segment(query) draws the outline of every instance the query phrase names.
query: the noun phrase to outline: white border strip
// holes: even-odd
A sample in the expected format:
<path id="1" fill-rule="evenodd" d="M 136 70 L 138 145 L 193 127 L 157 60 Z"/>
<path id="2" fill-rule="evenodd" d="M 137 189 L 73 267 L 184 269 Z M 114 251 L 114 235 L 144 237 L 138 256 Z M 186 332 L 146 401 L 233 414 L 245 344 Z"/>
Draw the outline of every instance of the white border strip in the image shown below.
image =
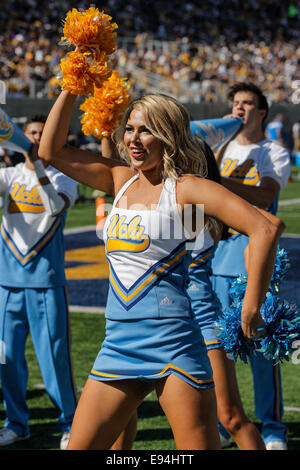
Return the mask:
<path id="1" fill-rule="evenodd" d="M 96 225 L 89 225 L 91 226 L 76 227 L 74 228 L 64 229 L 63 233 L 67 235 L 69 234 L 73 234 L 86 232 L 95 230 L 96 232 Z"/>
<path id="2" fill-rule="evenodd" d="M 300 234 L 284 234 L 279 238 L 300 238 Z"/>
<path id="3" fill-rule="evenodd" d="M 70 312 L 82 313 L 99 314 L 105 314 L 105 307 L 95 307 L 83 306 L 69 305 L 68 308 Z"/>
<path id="4" fill-rule="evenodd" d="M 300 407 L 292 407 L 286 406 L 288 407 L 284 407 L 284 411 L 291 411 L 300 412 Z"/>
<path id="5" fill-rule="evenodd" d="M 294 199 L 280 200 L 278 203 L 278 205 L 279 207 L 284 206 L 286 206 L 298 204 L 300 203 L 300 198 L 296 198 Z"/>

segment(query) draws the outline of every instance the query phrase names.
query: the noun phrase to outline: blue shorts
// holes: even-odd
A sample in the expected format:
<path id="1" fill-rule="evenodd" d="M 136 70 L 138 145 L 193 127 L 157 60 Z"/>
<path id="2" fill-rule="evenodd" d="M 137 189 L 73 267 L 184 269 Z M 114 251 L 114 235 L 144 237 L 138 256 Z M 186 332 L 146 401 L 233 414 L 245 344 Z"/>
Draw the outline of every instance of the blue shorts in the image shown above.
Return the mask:
<path id="1" fill-rule="evenodd" d="M 155 318 L 135 320 L 107 320 L 106 329 L 106 336 L 90 374 L 90 378 L 103 381 L 126 379 L 156 380 L 171 374 L 176 375 L 194 387 L 199 388 L 209 388 L 214 387 L 211 368 L 206 349 L 200 330 L 193 318 L 183 317 L 185 318 Z"/>

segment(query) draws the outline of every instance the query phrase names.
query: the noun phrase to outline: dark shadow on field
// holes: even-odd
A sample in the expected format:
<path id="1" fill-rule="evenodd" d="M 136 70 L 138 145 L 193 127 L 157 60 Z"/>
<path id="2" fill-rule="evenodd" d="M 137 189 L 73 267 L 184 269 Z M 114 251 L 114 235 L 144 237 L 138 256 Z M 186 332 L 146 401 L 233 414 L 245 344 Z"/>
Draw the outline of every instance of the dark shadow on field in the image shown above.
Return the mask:
<path id="1" fill-rule="evenodd" d="M 135 441 L 154 441 L 171 440 L 173 439 L 173 435 L 171 429 L 161 428 L 154 428 L 156 429 L 152 429 L 138 430 Z"/>
<path id="2" fill-rule="evenodd" d="M 30 427 L 30 438 L 27 440 L 17 442 L 8 446 L 1 447 L 1 451 L 10 450 L 57 450 L 59 449 L 60 443 L 61 434 L 56 422 L 48 422 L 43 423 L 31 424 Z M 30 410 L 32 415 L 36 415 L 39 419 L 43 419 L 47 420 L 52 419 L 57 417 L 57 413 L 55 409 L 51 408 L 35 408 Z"/>
<path id="3" fill-rule="evenodd" d="M 40 388 L 42 389 L 28 389 L 26 393 L 26 400 L 28 401 L 33 399 L 38 398 L 47 393 L 45 390 L 46 389 Z M 0 390 L 0 403 L 3 403 L 3 395 L 1 387 Z M 3 407 L 0 405 L 1 406 L 0 413 L 0 418 L 2 418 L 3 411 Z"/>
<path id="4" fill-rule="evenodd" d="M 148 401 L 144 401 L 139 407 L 138 410 L 138 414 L 139 418 L 144 419 L 149 418 L 153 418 L 157 416 L 164 416 L 164 413 L 157 400 L 152 400 L 154 401 L 146 400 Z"/>
<path id="5" fill-rule="evenodd" d="M 46 422 L 47 423 L 35 424 L 31 424 L 30 428 L 31 434 L 29 440 L 20 441 L 13 444 L 5 447 L 1 447 L 1 450 L 16 450 L 14 451 L 23 450 L 58 450 L 60 445 L 60 439 L 61 437 L 60 432 L 55 422 L 54 423 Z M 36 412 L 40 418 L 44 417 L 46 419 L 50 418 L 52 409 L 44 409 L 36 409 Z"/>
<path id="6" fill-rule="evenodd" d="M 285 422 L 288 428 L 288 441 L 287 446 L 288 444 L 288 450 L 295 451 L 295 450 L 300 451 L 300 413 L 298 413 L 299 417 L 299 422 Z"/>
<path id="7" fill-rule="evenodd" d="M 138 430 L 135 441 L 147 441 L 172 440 L 173 436 L 172 432 L 170 428 L 163 428 L 153 427 L 153 429 L 144 429 Z M 161 408 L 157 400 L 147 400 L 142 403 L 138 409 L 138 420 L 159 417 L 159 416 L 163 417 L 164 413 Z"/>

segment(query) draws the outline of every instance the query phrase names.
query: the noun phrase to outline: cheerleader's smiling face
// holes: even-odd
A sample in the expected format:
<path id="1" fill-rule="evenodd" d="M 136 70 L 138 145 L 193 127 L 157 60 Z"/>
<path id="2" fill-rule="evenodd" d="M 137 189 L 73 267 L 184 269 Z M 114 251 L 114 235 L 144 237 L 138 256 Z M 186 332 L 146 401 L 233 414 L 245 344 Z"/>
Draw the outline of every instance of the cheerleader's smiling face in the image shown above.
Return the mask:
<path id="1" fill-rule="evenodd" d="M 130 114 L 125 128 L 124 139 L 124 143 L 131 161 L 131 165 L 136 169 L 140 169 L 144 171 L 156 168 L 162 165 L 163 145 L 161 141 L 151 133 L 151 132 L 147 127 L 141 110 L 135 107 Z"/>

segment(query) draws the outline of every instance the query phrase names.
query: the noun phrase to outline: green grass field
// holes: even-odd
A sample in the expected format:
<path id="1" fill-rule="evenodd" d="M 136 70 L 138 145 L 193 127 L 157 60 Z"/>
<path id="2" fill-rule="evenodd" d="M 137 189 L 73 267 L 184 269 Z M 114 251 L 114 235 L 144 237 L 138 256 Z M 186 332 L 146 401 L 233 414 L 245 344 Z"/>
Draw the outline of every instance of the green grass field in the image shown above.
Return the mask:
<path id="1" fill-rule="evenodd" d="M 286 228 L 285 233 L 294 234 L 300 234 L 300 202 L 285 206 L 279 206 L 277 214 L 286 224 Z M 300 199 L 300 168 L 293 166 L 291 174 L 292 174 L 292 180 L 287 186 L 281 193 L 280 197 L 280 201 L 283 201 L 295 199 Z"/>
<path id="2" fill-rule="evenodd" d="M 29 367 L 28 402 L 31 412 L 30 422 L 31 432 L 30 440 L 18 443 L 3 449 L 18 450 L 52 450 L 59 448 L 60 433 L 56 423 L 57 413 L 43 387 L 43 383 L 38 367 L 30 336 L 27 345 L 27 359 Z M 79 396 L 100 346 L 104 336 L 104 316 L 79 312 L 70 314 L 72 334 L 72 353 L 74 374 Z M 138 431 L 134 446 L 134 450 L 171 450 L 175 449 L 170 428 L 157 401 L 154 393 L 151 393 L 139 409 L 139 416 Z M 283 364 L 282 369 L 282 378 L 285 409 L 286 408 L 283 421 L 288 425 L 288 444 L 290 450 L 300 450 L 300 364 L 295 364 L 290 361 Z M 241 396 L 247 414 L 260 428 L 260 424 L 254 414 L 254 407 L 252 383 L 252 377 L 249 366 L 239 361 L 236 366 Z M 80 202 L 69 211 L 66 228 L 71 228 L 95 224 L 95 206 L 93 202 L 87 203 Z M 299 221 L 300 209 L 300 204 L 280 208 L 279 214 L 287 226 L 287 233 L 300 234 L 300 225 Z M 300 182 L 295 180 L 282 192 L 281 199 L 291 199 L 300 197 Z M 5 417 L 2 405 L 0 411 L 0 426 L 3 426 Z M 237 450 L 233 443 L 229 450 Z"/>

